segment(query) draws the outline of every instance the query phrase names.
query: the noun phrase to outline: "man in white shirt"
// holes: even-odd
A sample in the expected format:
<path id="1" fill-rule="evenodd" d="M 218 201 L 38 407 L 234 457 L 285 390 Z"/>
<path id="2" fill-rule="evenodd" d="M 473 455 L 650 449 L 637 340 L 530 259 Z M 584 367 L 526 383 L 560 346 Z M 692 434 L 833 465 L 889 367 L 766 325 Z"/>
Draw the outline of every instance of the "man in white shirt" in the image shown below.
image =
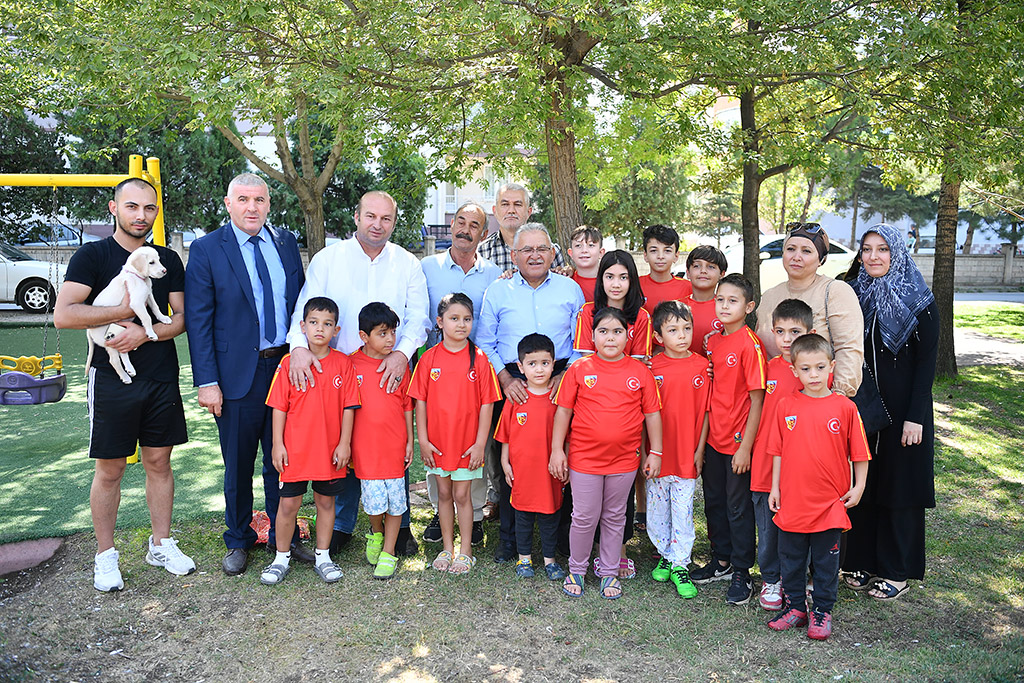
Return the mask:
<path id="1" fill-rule="evenodd" d="M 380 386 L 394 392 L 409 366 L 409 360 L 425 340 L 428 323 L 428 296 L 425 278 L 418 258 L 390 241 L 397 220 L 397 203 L 387 192 L 373 191 L 363 195 L 355 212 L 356 231 L 352 237 L 327 247 L 315 255 L 307 268 L 305 285 L 299 295 L 288 338 L 291 349 L 290 382 L 302 391 L 308 382 L 314 385 L 321 369 L 319 363 L 308 350 L 306 340 L 300 329 L 301 312 L 307 300 L 315 296 L 327 296 L 339 305 L 339 330 L 333 344 L 341 352 L 350 354 L 362 346 L 358 336 L 358 312 L 368 303 L 378 301 L 385 303 L 397 313 L 400 319 L 394 351 L 382 361 L 378 369 Z M 335 552 L 349 542 L 354 531 L 359 506 L 360 484 L 352 471 L 345 478 L 345 492 L 337 496 L 335 528 L 331 548 Z M 418 546 L 409 531 L 409 511 L 404 516 L 396 550 L 398 555 L 415 554 Z"/>

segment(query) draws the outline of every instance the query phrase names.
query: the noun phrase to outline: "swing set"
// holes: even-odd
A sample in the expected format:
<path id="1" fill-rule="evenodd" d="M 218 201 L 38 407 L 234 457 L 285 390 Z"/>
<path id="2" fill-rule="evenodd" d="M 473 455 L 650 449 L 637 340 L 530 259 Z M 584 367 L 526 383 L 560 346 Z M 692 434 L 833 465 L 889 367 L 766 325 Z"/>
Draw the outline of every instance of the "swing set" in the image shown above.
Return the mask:
<path id="1" fill-rule="evenodd" d="M 130 155 L 128 174 L 0 174 L 0 186 L 49 187 L 53 188 L 53 197 L 51 221 L 50 280 L 55 281 L 58 289 L 50 294 L 55 299 L 49 301 L 43 327 L 42 356 L 16 356 L 0 355 L 0 405 L 34 405 L 60 401 L 67 391 L 67 379 L 63 371 L 63 361 L 60 351 L 60 331 L 56 329 L 56 354 L 47 355 L 47 344 L 50 316 L 60 284 L 54 272 L 58 258 L 56 227 L 56 216 L 58 212 L 57 187 L 112 187 L 129 178 L 139 178 L 147 181 L 156 188 L 158 212 L 153 228 L 153 239 L 157 245 L 166 246 L 160 167 L 159 158 L 147 157 L 144 168 L 142 155 Z"/>

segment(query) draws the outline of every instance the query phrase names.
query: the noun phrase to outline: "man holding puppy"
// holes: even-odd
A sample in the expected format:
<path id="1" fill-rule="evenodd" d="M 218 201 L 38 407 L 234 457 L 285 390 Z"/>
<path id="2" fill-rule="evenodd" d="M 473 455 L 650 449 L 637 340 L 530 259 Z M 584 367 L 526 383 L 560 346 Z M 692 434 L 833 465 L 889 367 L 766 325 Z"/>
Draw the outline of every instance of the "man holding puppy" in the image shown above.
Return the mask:
<path id="1" fill-rule="evenodd" d="M 152 326 L 159 338 L 151 342 L 129 306 L 127 291 L 117 306 L 93 306 L 93 300 L 119 273 L 133 251 L 142 246 L 158 215 L 157 193 L 148 181 L 133 178 L 118 183 L 108 207 L 115 220 L 115 234 L 105 240 L 83 244 L 72 257 L 53 312 L 56 328 L 83 329 L 116 325 L 124 329 L 106 344 L 119 352 L 127 353 L 137 372 L 131 384 L 123 384 L 110 364 L 108 354 L 101 348 L 89 368 L 87 397 L 90 426 L 89 454 L 97 464 L 90 492 L 90 505 L 98 549 L 94 561 L 94 587 L 103 592 L 124 588 L 113 537 L 127 457 L 135 453 L 137 442 L 141 447 L 141 459 L 146 475 L 146 497 L 153 526 L 145 561 L 180 576 L 194 572 L 196 564 L 179 550 L 170 530 L 175 480 L 170 465 L 172 446 L 187 442 L 186 426 L 178 382 L 179 365 L 173 338 L 184 332 L 184 266 L 175 251 L 155 246 L 167 275 L 153 281 L 153 296 L 162 311 L 172 308 L 171 323 Z"/>
<path id="2" fill-rule="evenodd" d="M 244 173 L 231 180 L 224 200 L 230 219 L 228 223 L 192 243 L 185 277 L 186 321 L 194 380 L 200 405 L 216 417 L 225 470 L 224 483 L 226 531 L 223 536 L 228 551 L 221 564 L 226 575 L 242 575 L 248 564 L 248 550 L 258 538 L 251 526 L 253 503 L 252 477 L 258 448 L 263 447 L 262 470 L 266 511 L 271 523 L 268 549 L 275 550 L 275 524 L 279 499 L 278 473 L 272 463 L 272 410 L 264 404 L 277 366 L 288 350 L 286 340 L 289 320 L 304 279 L 301 259 L 295 238 L 288 232 L 265 225 L 270 206 L 267 182 L 252 173 Z M 291 558 L 312 564 L 314 556 L 298 542 L 298 533 L 292 535 Z"/>

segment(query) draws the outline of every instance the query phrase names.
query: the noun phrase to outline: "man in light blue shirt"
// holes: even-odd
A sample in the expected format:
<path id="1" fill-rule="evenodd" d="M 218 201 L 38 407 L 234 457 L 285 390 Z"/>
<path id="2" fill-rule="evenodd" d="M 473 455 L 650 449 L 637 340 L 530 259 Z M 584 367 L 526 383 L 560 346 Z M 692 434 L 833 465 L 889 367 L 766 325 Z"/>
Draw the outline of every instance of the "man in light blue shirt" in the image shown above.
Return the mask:
<path id="1" fill-rule="evenodd" d="M 511 278 L 498 280 L 488 286 L 480 315 L 476 343 L 488 356 L 497 373 L 505 399 L 524 404 L 528 397 L 525 379 L 516 366 L 518 342 L 528 334 L 539 333 L 547 336 L 554 342 L 556 359 L 552 384 L 556 387 L 567 364 L 580 357 L 573 350 L 573 337 L 577 315 L 584 302 L 582 291 L 572 279 L 549 271 L 555 256 L 547 229 L 539 223 L 527 223 L 516 231 L 512 245 L 517 271 Z M 509 500 L 510 491 L 499 464 L 493 479 L 499 485 L 501 528 L 501 542 L 494 558 L 499 562 L 509 562 L 516 557 L 513 513 Z M 490 448 L 488 466 L 492 467 L 496 458 L 500 464 L 500 448 Z M 500 416 L 502 403 L 494 407 L 495 417 Z"/>

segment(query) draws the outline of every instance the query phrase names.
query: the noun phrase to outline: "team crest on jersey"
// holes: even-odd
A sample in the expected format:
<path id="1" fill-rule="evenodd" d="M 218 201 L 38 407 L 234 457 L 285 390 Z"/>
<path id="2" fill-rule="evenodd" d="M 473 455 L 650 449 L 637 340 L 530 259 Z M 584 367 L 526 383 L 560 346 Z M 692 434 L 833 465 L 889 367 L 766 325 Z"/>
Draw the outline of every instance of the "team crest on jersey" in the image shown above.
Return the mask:
<path id="1" fill-rule="evenodd" d="M 441 374 L 441 368 L 432 368 L 430 371 L 430 379 L 433 381 L 437 381 Z"/>
<path id="2" fill-rule="evenodd" d="M 766 383 L 766 393 L 770 395 L 775 391 L 777 384 L 777 380 L 768 380 Z"/>
<path id="3" fill-rule="evenodd" d="M 655 375 L 654 378 L 658 387 L 660 388 L 663 386 L 664 380 L 664 376 L 660 375 Z"/>
<path id="4" fill-rule="evenodd" d="M 629 377 L 626 381 L 626 387 L 632 391 L 638 391 L 641 387 L 641 383 L 639 379 L 635 377 Z"/>
<path id="5" fill-rule="evenodd" d="M 785 419 L 786 426 L 788 430 L 792 431 L 795 427 L 797 420 L 797 416 L 792 415 L 790 416 L 786 416 Z"/>
<path id="6" fill-rule="evenodd" d="M 356 375 L 356 378 L 357 386 L 361 387 L 363 380 L 363 375 Z"/>
<path id="7" fill-rule="evenodd" d="M 726 365 L 729 367 L 735 367 L 738 362 L 738 356 L 734 353 L 728 355 L 726 359 Z"/>
<path id="8" fill-rule="evenodd" d="M 527 421 L 527 413 L 523 412 L 519 413 L 516 413 L 516 417 L 517 423 L 521 426 L 525 425 Z"/>
<path id="9" fill-rule="evenodd" d="M 597 379 L 597 375 L 584 375 L 584 383 L 588 388 L 592 388 L 596 385 Z"/>
<path id="10" fill-rule="evenodd" d="M 333 379 L 333 384 L 334 388 L 341 388 L 342 384 L 342 379 L 340 375 L 336 375 Z"/>
<path id="11" fill-rule="evenodd" d="M 734 435 L 734 442 L 739 445 L 742 441 L 742 432 L 736 432 Z"/>
<path id="12" fill-rule="evenodd" d="M 715 318 L 712 322 L 712 329 L 718 331 L 724 330 L 724 325 L 719 319 Z"/>
<path id="13" fill-rule="evenodd" d="M 705 382 L 705 378 L 703 374 L 700 374 L 693 377 L 692 381 L 694 388 L 700 388 L 704 386 Z"/>
<path id="14" fill-rule="evenodd" d="M 476 382 L 477 380 L 477 373 L 475 369 L 473 369 L 468 372 L 467 376 L 469 380 L 469 381 Z"/>
<path id="15" fill-rule="evenodd" d="M 827 421 L 827 428 L 831 433 L 835 434 L 839 434 L 841 427 L 841 421 L 837 418 L 833 418 Z"/>

